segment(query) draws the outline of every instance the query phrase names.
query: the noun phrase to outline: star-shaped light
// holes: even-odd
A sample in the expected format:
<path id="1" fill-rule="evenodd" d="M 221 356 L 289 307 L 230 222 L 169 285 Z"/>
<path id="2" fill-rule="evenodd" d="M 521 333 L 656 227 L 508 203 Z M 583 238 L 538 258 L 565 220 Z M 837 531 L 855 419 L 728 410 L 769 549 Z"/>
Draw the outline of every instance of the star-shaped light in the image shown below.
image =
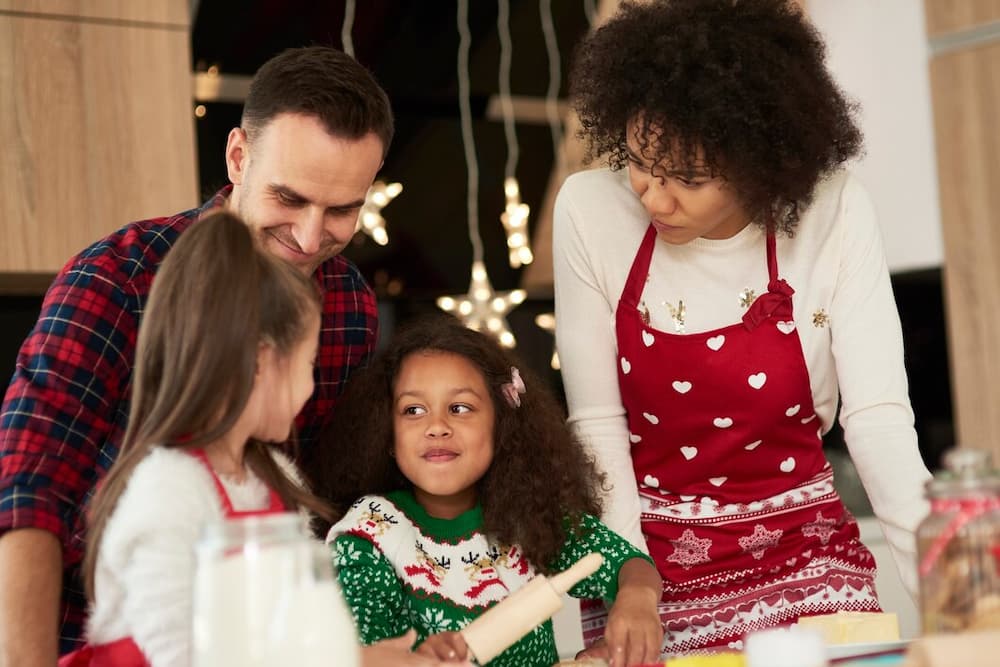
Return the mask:
<path id="1" fill-rule="evenodd" d="M 516 341 L 510 330 L 505 315 L 516 306 L 524 301 L 526 294 L 524 290 L 518 289 L 505 292 L 495 292 L 490 284 L 484 263 L 476 259 L 472 265 L 472 277 L 468 293 L 464 295 L 439 297 L 437 301 L 438 307 L 461 318 L 466 326 L 475 330 L 488 332 L 496 336 L 501 344 L 506 347 L 515 347 Z"/>
<path id="2" fill-rule="evenodd" d="M 554 313 L 544 313 L 536 316 L 535 321 L 536 325 L 554 335 L 556 324 Z M 551 367 L 556 370 L 560 370 L 560 363 L 558 355 L 558 351 L 554 346 L 552 356 L 550 362 Z"/>
<path id="3" fill-rule="evenodd" d="M 364 231 L 368 235 L 378 244 L 384 246 L 388 244 L 388 236 L 386 230 L 386 222 L 380 211 L 391 202 L 403 189 L 401 184 L 397 182 L 387 184 L 381 181 L 375 181 L 366 195 L 365 202 L 360 211 L 356 230 Z"/>
<path id="4" fill-rule="evenodd" d="M 533 260 L 533 254 L 530 248 L 527 230 L 527 221 L 529 214 L 529 206 L 521 202 L 518 181 L 512 177 L 505 178 L 504 187 L 506 202 L 505 211 L 501 214 L 500 218 L 507 235 L 507 243 L 509 251 L 509 263 L 512 268 L 519 268 L 523 265 L 530 264 Z"/>

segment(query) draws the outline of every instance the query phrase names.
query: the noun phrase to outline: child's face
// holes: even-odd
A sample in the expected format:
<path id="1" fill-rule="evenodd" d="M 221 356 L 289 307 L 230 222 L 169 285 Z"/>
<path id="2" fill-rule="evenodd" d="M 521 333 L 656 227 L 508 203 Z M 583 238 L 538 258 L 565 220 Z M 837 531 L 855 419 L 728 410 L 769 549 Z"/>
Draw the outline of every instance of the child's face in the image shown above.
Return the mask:
<path id="1" fill-rule="evenodd" d="M 441 352 L 423 352 L 410 355 L 402 363 L 394 388 L 394 428 L 396 461 L 401 471 L 413 484 L 416 499 L 433 517 L 451 518 L 474 507 L 476 501 L 475 484 L 489 468 L 493 455 L 494 406 L 486 383 L 478 368 L 462 356 Z"/>
<path id="2" fill-rule="evenodd" d="M 311 315 L 303 338 L 286 354 L 282 354 L 272 346 L 266 346 L 258 357 L 258 373 L 255 381 L 254 392 L 259 392 L 261 413 L 257 428 L 252 436 L 266 442 L 281 442 L 289 438 L 295 418 L 314 390 L 314 368 L 319 338 L 319 315 Z"/>

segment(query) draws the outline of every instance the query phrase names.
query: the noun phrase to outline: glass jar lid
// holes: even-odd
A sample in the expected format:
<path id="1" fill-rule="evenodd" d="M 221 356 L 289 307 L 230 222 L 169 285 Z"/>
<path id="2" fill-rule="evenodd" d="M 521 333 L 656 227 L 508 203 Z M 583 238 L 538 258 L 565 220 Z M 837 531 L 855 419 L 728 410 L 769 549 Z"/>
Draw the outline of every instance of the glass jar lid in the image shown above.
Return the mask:
<path id="1" fill-rule="evenodd" d="M 931 497 L 953 496 L 979 494 L 1000 495 L 1000 472 L 993 468 L 990 451 L 968 448 L 958 448 L 947 451 L 943 459 L 944 469 L 936 474 L 926 485 L 927 495 Z"/>

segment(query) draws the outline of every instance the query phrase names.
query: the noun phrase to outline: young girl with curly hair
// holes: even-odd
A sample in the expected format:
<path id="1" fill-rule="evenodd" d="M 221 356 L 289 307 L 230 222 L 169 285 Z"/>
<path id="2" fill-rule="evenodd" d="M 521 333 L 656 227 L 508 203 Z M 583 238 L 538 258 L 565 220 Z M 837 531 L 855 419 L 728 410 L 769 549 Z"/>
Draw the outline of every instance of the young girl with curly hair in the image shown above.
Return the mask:
<path id="1" fill-rule="evenodd" d="M 875 562 L 837 493 L 821 443 L 839 407 L 847 445 L 909 590 L 916 590 L 914 529 L 926 510 L 921 487 L 929 475 L 919 455 L 907 389 L 900 326 L 873 205 L 860 183 L 842 167 L 862 149 L 854 111 L 825 68 L 823 43 L 796 3 L 785 0 L 655 0 L 623 3 L 616 15 L 581 43 L 570 79 L 570 94 L 592 157 L 607 157 L 610 168 L 581 172 L 566 179 L 554 212 L 554 267 L 558 346 L 572 425 L 608 474 L 612 490 L 604 520 L 638 547 L 648 548 L 665 583 L 659 612 L 665 632 L 664 654 L 739 645 L 748 630 L 791 623 L 801 616 L 846 610 L 876 611 Z M 588 642 L 598 635 L 600 612 L 589 605 L 583 616 Z"/>
<path id="2" fill-rule="evenodd" d="M 617 666 L 640 664 L 657 658 L 661 636 L 656 610 L 661 582 L 648 558 L 597 521 L 602 478 L 567 429 L 558 403 L 538 379 L 517 364 L 491 336 L 470 330 L 448 315 L 411 324 L 367 370 L 354 377 L 335 413 L 318 458 L 308 464 L 317 493 L 333 503 L 340 518 L 327 533 L 343 589 L 365 643 L 400 634 L 412 625 L 423 642 L 416 652 L 457 661 L 468 655 L 458 630 L 521 587 L 536 574 L 562 571 L 591 551 L 604 555 L 603 567 L 575 587 L 570 594 L 604 599 L 612 604 L 604 654 Z M 547 666 L 558 660 L 551 623 L 547 621 L 488 664 L 492 666 Z"/>

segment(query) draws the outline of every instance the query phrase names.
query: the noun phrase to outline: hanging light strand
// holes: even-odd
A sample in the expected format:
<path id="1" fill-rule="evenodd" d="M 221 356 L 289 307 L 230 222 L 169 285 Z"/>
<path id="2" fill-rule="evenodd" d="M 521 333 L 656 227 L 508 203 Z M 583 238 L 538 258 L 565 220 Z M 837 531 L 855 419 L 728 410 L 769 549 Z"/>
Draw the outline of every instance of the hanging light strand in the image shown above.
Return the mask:
<path id="1" fill-rule="evenodd" d="M 363 231 L 377 243 L 382 246 L 387 245 L 389 240 L 386 228 L 386 221 L 381 212 L 403 189 L 402 185 L 397 182 L 387 183 L 380 180 L 374 182 L 366 195 L 365 201 L 360 211 L 355 231 Z M 355 57 L 352 35 L 356 6 L 356 0 L 346 0 L 344 18 L 341 30 L 342 51 L 351 57 Z"/>
<path id="2" fill-rule="evenodd" d="M 514 112 L 511 94 L 510 79 L 512 60 L 512 42 L 509 21 L 509 0 L 499 0 L 497 21 L 500 46 L 500 57 L 499 98 L 501 106 L 507 147 L 507 158 L 505 166 L 505 178 L 515 177 L 517 164 L 519 160 L 519 149 L 514 120 Z"/>
<path id="3" fill-rule="evenodd" d="M 478 221 L 478 172 L 472 127 L 468 60 L 471 38 L 468 22 L 468 0 L 459 0 L 457 18 L 459 35 L 458 66 L 459 102 L 463 143 L 467 167 L 467 209 L 469 236 L 473 251 L 470 286 L 467 294 L 458 296 L 446 296 L 438 299 L 437 304 L 442 310 L 458 315 L 469 328 L 492 333 L 504 346 L 513 347 L 516 341 L 508 326 L 505 316 L 513 307 L 523 302 L 526 293 L 522 290 L 498 293 L 494 292 L 487 275 Z"/>
<path id="4" fill-rule="evenodd" d="M 500 46 L 499 98 L 503 117 L 507 150 L 504 185 L 505 201 L 505 208 L 500 218 L 506 233 L 509 264 L 512 268 L 518 268 L 533 261 L 533 254 L 530 247 L 530 239 L 527 228 L 529 207 L 521 201 L 519 184 L 516 178 L 516 169 L 519 158 L 519 147 L 516 132 L 510 86 L 510 75 L 512 56 L 512 45 L 509 22 L 509 0 L 499 0 L 497 21 Z"/>
<path id="5" fill-rule="evenodd" d="M 461 130 L 467 170 L 467 216 L 470 241 L 473 248 L 473 261 L 483 263 L 483 248 L 479 230 L 478 213 L 478 198 L 479 170 L 474 141 L 471 115 L 469 67 L 468 63 L 471 38 L 468 22 L 468 0 L 458 0 L 458 28 L 460 38 L 458 52 L 458 81 Z"/>
<path id="6" fill-rule="evenodd" d="M 558 99 L 561 83 L 561 63 L 557 38 L 554 27 L 551 4 L 551 0 L 541 0 L 540 5 L 541 22 L 549 65 L 549 79 L 545 103 L 546 115 L 550 125 L 554 155 L 554 162 L 558 171 L 563 171 L 564 163 L 562 148 L 562 120 L 559 114 L 558 105 Z"/>
<path id="7" fill-rule="evenodd" d="M 341 31 L 341 36 L 342 48 L 345 53 L 353 58 L 355 57 L 352 35 L 355 11 L 355 0 L 346 0 L 344 18 Z"/>

